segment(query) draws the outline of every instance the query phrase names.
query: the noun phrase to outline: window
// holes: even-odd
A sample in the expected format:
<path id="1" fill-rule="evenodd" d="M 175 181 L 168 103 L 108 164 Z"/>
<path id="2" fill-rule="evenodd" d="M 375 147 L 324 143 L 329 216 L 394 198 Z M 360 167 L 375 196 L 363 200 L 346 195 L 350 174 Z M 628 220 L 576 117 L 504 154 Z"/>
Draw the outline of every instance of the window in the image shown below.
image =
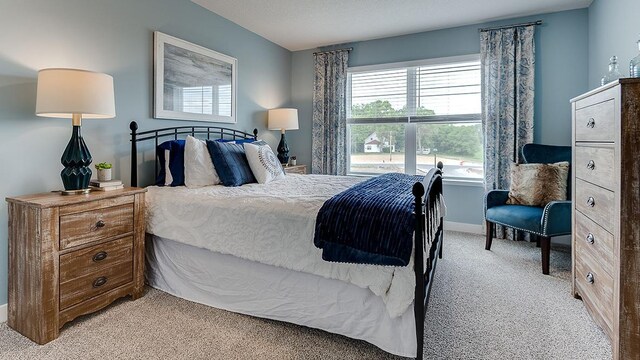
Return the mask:
<path id="1" fill-rule="evenodd" d="M 348 171 L 352 174 L 377 174 L 389 172 L 405 172 L 411 174 L 425 174 L 439 161 L 444 162 L 447 178 L 479 180 L 483 177 L 483 153 L 481 121 L 480 55 L 429 60 L 400 64 L 392 64 L 350 68 L 348 75 L 348 142 L 349 158 Z"/>

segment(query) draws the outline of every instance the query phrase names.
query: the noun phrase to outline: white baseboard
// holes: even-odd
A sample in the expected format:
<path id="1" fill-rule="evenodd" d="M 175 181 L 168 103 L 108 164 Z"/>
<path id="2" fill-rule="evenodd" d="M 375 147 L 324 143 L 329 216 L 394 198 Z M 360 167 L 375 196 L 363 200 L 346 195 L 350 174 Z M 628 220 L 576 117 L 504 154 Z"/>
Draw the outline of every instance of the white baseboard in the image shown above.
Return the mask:
<path id="1" fill-rule="evenodd" d="M 7 304 L 2 304 L 4 305 L 0 305 L 0 323 L 6 322 L 7 320 Z"/>
<path id="2" fill-rule="evenodd" d="M 444 221 L 444 230 L 463 232 L 465 233 L 478 234 L 482 235 L 484 232 L 482 225 L 478 224 L 473 224 L 454 222 L 449 221 Z"/>

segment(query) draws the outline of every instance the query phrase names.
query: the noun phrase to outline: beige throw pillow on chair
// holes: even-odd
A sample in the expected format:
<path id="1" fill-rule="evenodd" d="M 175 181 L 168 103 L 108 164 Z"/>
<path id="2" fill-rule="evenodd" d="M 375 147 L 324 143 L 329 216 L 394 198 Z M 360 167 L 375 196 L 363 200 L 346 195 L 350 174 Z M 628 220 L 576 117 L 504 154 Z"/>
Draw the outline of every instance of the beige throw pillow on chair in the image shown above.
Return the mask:
<path id="1" fill-rule="evenodd" d="M 567 199 L 567 183 L 569 168 L 569 162 L 559 162 L 551 164 L 513 164 L 511 168 L 511 184 L 508 196 L 507 204 L 511 204 L 535 206 L 543 206 L 552 201 L 561 201 Z"/>

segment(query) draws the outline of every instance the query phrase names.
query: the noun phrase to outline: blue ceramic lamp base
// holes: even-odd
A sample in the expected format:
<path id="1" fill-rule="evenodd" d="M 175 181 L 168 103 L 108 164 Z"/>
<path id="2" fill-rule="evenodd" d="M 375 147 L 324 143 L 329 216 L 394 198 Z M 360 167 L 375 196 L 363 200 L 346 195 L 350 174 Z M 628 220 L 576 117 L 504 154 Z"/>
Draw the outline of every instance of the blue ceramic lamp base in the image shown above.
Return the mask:
<path id="1" fill-rule="evenodd" d="M 279 144 L 277 148 L 278 154 L 277 156 L 281 164 L 286 165 L 288 165 L 289 159 L 289 149 L 286 140 L 284 132 L 281 134 L 281 138 Z"/>
<path id="2" fill-rule="evenodd" d="M 63 194 L 80 194 L 89 192 L 89 183 L 92 175 L 92 171 L 89 167 L 92 161 L 91 155 L 81 135 L 81 127 L 78 125 L 74 125 L 73 128 L 72 136 L 61 158 L 61 162 L 64 167 L 61 173 L 62 181 L 64 185 L 64 189 Z"/>

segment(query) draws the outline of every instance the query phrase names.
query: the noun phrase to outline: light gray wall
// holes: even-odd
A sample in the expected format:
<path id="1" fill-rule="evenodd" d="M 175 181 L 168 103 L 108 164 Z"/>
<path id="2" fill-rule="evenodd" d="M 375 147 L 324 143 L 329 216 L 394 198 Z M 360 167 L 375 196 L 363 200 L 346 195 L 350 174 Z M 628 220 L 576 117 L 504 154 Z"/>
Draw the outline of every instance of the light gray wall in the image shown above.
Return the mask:
<path id="1" fill-rule="evenodd" d="M 36 192 L 44 192 L 61 188 L 60 174 L 60 157 L 71 135 L 71 120 L 43 118 L 34 116 L 37 69 L 52 67 L 66 67 L 87 69 L 107 73 L 114 76 L 117 118 L 107 120 L 86 120 L 83 124 L 83 134 L 96 163 L 106 161 L 114 163 L 116 177 L 129 182 L 129 121 L 137 120 L 141 130 L 194 122 L 152 120 L 153 58 L 153 31 L 157 30 L 237 58 L 238 62 L 238 123 L 230 126 L 249 132 L 256 126 L 272 145 L 277 145 L 276 133 L 265 130 L 266 109 L 288 105 L 291 94 L 290 81 L 291 53 L 284 49 L 186 0 L 0 0 L 0 151 L 1 155 L 0 198 Z M 3 204 L 0 209 L 0 305 L 7 302 L 7 209 Z M 150 150 L 147 159 L 152 169 L 153 154 Z"/>
<path id="2" fill-rule="evenodd" d="M 350 55 L 349 66 L 358 66 L 416 60 L 479 53 L 480 49 L 478 27 L 502 25 L 542 19 L 545 23 L 538 27 L 536 33 L 536 66 L 535 125 L 534 138 L 537 143 L 568 145 L 571 140 L 571 120 L 569 99 L 587 90 L 588 18 L 587 9 L 582 9 L 481 24 L 348 44 L 354 48 Z M 291 153 L 299 156 L 299 163 L 311 164 L 311 131 L 313 72 L 313 50 L 293 52 L 292 61 L 292 105 L 299 109 L 300 130 L 287 132 Z M 448 185 L 444 189 L 447 195 L 448 221 L 476 224 L 482 223 L 483 188 L 479 187 Z"/>
<path id="3" fill-rule="evenodd" d="M 608 69 L 609 58 L 615 54 L 618 58 L 622 76 L 629 77 L 629 61 L 639 54 L 636 43 L 640 37 L 640 0 L 594 0 L 589 9 L 589 85 L 590 89 L 598 87 L 602 76 L 607 73 Z"/>

